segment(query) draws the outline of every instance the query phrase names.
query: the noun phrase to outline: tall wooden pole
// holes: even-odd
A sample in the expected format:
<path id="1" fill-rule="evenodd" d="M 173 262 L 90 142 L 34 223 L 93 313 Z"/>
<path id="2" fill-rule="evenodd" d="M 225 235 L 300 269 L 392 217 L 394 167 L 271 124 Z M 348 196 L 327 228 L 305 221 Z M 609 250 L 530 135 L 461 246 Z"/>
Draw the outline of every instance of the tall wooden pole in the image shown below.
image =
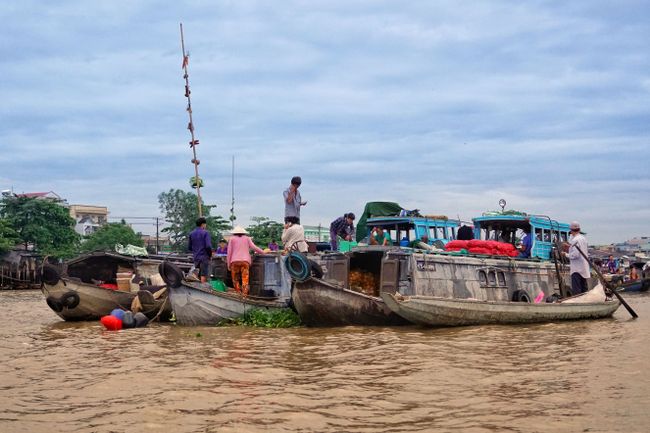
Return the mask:
<path id="1" fill-rule="evenodd" d="M 183 59 L 182 67 L 184 71 L 185 87 L 185 95 L 187 99 L 187 110 L 189 117 L 188 129 L 191 135 L 191 140 L 189 143 L 193 153 L 193 157 L 192 162 L 194 166 L 195 174 L 195 182 L 197 194 L 198 213 L 200 218 L 202 215 L 202 202 L 200 190 L 201 185 L 200 184 L 201 181 L 199 175 L 198 166 L 200 162 L 197 158 L 196 146 L 199 144 L 199 140 L 195 138 L 190 94 L 191 94 L 189 83 L 188 67 L 189 59 L 189 53 L 186 53 L 184 42 L 183 26 L 181 22 L 180 24 L 181 44 Z"/>
<path id="2" fill-rule="evenodd" d="M 234 212 L 235 201 L 234 194 L 234 182 L 235 158 L 233 154 L 232 158 L 231 181 L 231 206 L 230 210 L 231 214 L 230 217 L 231 225 L 234 229 L 234 222 L 236 218 Z"/>

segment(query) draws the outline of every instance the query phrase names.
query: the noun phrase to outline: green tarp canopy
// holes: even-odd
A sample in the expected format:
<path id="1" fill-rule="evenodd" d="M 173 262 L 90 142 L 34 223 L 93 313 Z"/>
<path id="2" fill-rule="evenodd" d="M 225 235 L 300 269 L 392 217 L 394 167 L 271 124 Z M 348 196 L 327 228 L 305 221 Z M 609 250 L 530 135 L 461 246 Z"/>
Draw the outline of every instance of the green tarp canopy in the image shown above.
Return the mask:
<path id="1" fill-rule="evenodd" d="M 368 202 L 365 206 L 364 210 L 358 221 L 356 228 L 356 241 L 359 242 L 367 236 L 367 219 L 372 217 L 389 216 L 398 216 L 403 209 L 399 204 L 392 202 Z"/>

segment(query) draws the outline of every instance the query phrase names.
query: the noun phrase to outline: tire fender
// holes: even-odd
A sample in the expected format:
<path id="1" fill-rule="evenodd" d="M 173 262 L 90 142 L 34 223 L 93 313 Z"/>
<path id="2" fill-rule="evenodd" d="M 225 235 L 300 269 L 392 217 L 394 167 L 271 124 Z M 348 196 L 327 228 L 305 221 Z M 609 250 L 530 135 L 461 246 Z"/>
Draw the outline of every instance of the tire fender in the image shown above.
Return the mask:
<path id="1" fill-rule="evenodd" d="M 67 292 L 60 298 L 60 301 L 63 307 L 65 307 L 69 309 L 73 309 L 77 307 L 78 306 L 80 302 L 80 298 L 77 292 L 72 290 Z"/>
<path id="2" fill-rule="evenodd" d="M 44 263 L 40 271 L 40 275 L 41 281 L 45 284 L 53 286 L 59 282 L 61 278 L 59 270 L 54 266 L 48 263 Z"/>
<path id="3" fill-rule="evenodd" d="M 513 293 L 512 297 L 512 301 L 517 302 L 523 302 L 530 303 L 532 302 L 531 298 L 525 290 L 517 290 Z"/>
<path id="4" fill-rule="evenodd" d="M 51 309 L 57 313 L 59 313 L 63 310 L 63 306 L 60 300 L 53 296 L 49 296 L 45 299 L 48 305 Z"/>
<path id="5" fill-rule="evenodd" d="M 181 270 L 175 265 L 166 261 L 164 261 L 160 264 L 158 269 L 161 276 L 167 285 L 172 288 L 179 288 L 182 284 L 183 278 L 183 274 Z"/>

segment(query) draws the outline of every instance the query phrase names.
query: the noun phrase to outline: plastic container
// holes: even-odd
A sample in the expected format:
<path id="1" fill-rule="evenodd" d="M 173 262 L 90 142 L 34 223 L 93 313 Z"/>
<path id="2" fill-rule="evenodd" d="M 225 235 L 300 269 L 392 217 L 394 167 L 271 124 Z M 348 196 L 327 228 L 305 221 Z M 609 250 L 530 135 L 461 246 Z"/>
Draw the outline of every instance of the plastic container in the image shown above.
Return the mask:
<path id="1" fill-rule="evenodd" d="M 213 289 L 217 291 L 226 292 L 227 290 L 227 288 L 225 284 L 222 280 L 217 280 L 219 279 L 215 280 L 211 280 L 210 283 Z"/>
<path id="2" fill-rule="evenodd" d="M 339 243 L 339 248 L 338 248 L 340 252 L 345 252 L 350 251 L 352 247 L 356 247 L 358 242 L 354 241 L 349 241 L 341 240 Z"/>

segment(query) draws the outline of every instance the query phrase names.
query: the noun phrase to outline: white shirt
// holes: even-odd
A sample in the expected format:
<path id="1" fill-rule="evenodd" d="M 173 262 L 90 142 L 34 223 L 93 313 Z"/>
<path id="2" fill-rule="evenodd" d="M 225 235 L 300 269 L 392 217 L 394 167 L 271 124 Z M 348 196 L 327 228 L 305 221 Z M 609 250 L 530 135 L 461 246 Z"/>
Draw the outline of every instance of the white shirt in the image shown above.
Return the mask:
<path id="1" fill-rule="evenodd" d="M 581 234 L 571 236 L 569 240 L 570 246 L 568 254 L 570 261 L 570 274 L 579 273 L 584 278 L 590 278 L 589 262 L 581 255 L 576 246 L 578 246 L 583 253 L 588 257 L 588 246 L 586 238 Z"/>
<path id="2" fill-rule="evenodd" d="M 285 250 L 292 250 L 293 246 L 296 245 L 295 249 L 296 248 L 301 252 L 308 252 L 308 245 L 305 240 L 304 229 L 301 225 L 297 224 L 293 224 L 288 228 L 283 231 L 281 239 Z"/>

